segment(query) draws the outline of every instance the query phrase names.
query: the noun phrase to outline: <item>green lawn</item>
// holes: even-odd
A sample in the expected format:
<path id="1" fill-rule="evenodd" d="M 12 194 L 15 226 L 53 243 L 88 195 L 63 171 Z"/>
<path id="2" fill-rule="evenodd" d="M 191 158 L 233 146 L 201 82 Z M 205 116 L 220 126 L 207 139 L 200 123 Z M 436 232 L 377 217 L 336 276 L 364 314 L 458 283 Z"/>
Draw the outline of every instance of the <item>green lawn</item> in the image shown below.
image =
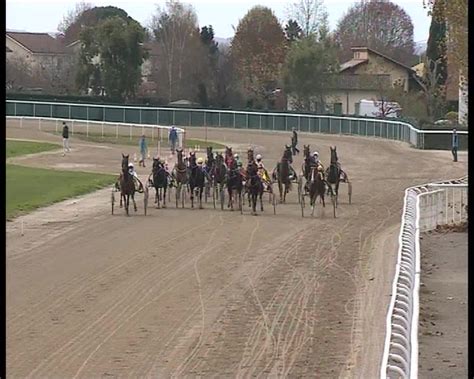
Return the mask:
<path id="1" fill-rule="evenodd" d="M 90 142 L 103 143 L 136 146 L 138 150 L 139 142 L 139 137 L 134 137 L 130 140 L 130 136 L 120 135 L 117 137 L 114 135 L 102 135 L 98 133 L 91 133 L 87 134 L 83 132 L 75 132 L 70 137 Z M 187 148 L 193 148 L 197 145 L 199 145 L 201 149 L 205 149 L 207 146 L 211 146 L 215 149 L 223 149 L 226 147 L 219 143 L 211 141 L 206 141 L 198 139 L 187 139 L 185 142 Z M 147 141 L 148 147 L 152 146 L 156 146 L 158 140 L 151 141 L 151 137 L 147 137 Z M 168 146 L 168 140 L 166 139 L 162 142 L 162 146 Z M 59 135 L 62 133 L 56 132 L 51 132 L 54 134 Z"/>
<path id="2" fill-rule="evenodd" d="M 116 180 L 117 176 L 73 171 L 62 171 L 27 167 L 11 164 L 6 164 L 6 218 L 10 219 L 38 208 L 76 196 L 88 193 L 111 184 Z M 6 154 L 7 158 L 57 149 L 59 145 L 37 142 L 6 140 Z"/>
<path id="3" fill-rule="evenodd" d="M 17 156 L 29 154 L 39 153 L 39 152 L 55 150 L 61 148 L 61 146 L 56 144 L 51 143 L 37 142 L 24 141 L 10 140 L 6 139 L 6 158 L 16 157 Z"/>

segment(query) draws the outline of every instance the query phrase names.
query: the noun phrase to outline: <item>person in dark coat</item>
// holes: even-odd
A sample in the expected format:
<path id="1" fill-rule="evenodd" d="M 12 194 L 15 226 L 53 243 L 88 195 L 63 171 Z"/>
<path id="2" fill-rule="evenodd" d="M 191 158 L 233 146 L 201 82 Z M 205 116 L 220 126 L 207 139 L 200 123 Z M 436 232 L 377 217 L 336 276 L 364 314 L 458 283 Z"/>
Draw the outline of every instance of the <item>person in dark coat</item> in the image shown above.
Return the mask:
<path id="1" fill-rule="evenodd" d="M 70 152 L 69 141 L 69 129 L 66 123 L 64 121 L 63 123 L 63 128 L 62 132 L 63 142 L 63 146 L 64 150 L 63 155 L 64 156 L 66 152 Z"/>
<path id="2" fill-rule="evenodd" d="M 293 128 L 292 133 L 291 143 L 292 151 L 293 155 L 299 154 L 299 149 L 297 148 L 298 138 L 297 133 L 295 129 L 296 128 Z"/>
<path id="3" fill-rule="evenodd" d="M 452 149 L 453 161 L 456 162 L 458 161 L 457 157 L 457 153 L 459 146 L 459 140 L 456 128 L 453 129 L 452 142 Z"/>

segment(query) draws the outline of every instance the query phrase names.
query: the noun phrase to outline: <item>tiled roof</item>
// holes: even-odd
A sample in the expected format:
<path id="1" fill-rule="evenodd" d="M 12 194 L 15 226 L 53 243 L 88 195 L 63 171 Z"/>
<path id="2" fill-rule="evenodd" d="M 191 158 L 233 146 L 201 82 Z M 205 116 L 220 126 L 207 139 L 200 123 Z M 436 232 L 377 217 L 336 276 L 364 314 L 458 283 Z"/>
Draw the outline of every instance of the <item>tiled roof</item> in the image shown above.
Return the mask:
<path id="1" fill-rule="evenodd" d="M 67 54 L 65 47 L 58 41 L 52 37 L 47 33 L 39 33 L 17 32 L 6 32 L 7 37 L 8 36 L 29 50 L 33 53 L 48 54 Z"/>
<path id="2" fill-rule="evenodd" d="M 350 68 L 352 68 L 358 65 L 369 61 L 366 59 L 352 59 L 340 65 L 340 72 L 344 71 Z"/>

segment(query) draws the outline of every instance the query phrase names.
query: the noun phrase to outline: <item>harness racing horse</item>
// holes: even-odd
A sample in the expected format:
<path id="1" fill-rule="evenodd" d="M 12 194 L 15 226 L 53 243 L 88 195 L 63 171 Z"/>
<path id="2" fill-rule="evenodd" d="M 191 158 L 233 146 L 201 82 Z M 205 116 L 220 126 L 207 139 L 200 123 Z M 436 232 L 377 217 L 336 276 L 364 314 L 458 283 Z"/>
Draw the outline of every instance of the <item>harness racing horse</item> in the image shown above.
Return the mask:
<path id="1" fill-rule="evenodd" d="M 286 195 L 291 188 L 290 171 L 290 164 L 292 161 L 292 155 L 291 146 L 285 145 L 285 150 L 283 156 L 281 160 L 277 165 L 276 169 L 276 173 L 278 184 L 280 196 L 280 203 L 286 203 Z M 284 185 L 284 191 L 282 190 Z"/>
<path id="2" fill-rule="evenodd" d="M 191 203 L 191 207 L 194 208 L 194 199 L 195 189 L 198 188 L 199 205 L 199 209 L 203 209 L 202 202 L 202 197 L 203 191 L 205 184 L 205 180 L 206 174 L 202 166 L 198 165 L 196 162 L 196 157 L 193 153 L 190 157 L 190 167 L 189 165 L 190 171 L 189 180 Z"/>
<path id="3" fill-rule="evenodd" d="M 253 161 L 249 161 L 246 172 L 247 176 L 246 185 L 249 196 L 249 207 L 251 198 L 252 215 L 257 215 L 256 210 L 257 197 L 261 198 L 260 199 L 261 211 L 264 212 L 263 205 L 263 201 L 262 199 L 264 191 L 263 181 L 258 173 L 258 168 L 256 163 L 252 160 Z"/>
<path id="4" fill-rule="evenodd" d="M 230 165 L 235 161 L 232 150 L 232 147 L 226 146 L 225 151 L 225 163 L 228 169 L 230 169 Z"/>
<path id="5" fill-rule="evenodd" d="M 324 198 L 326 186 L 322 173 L 323 172 L 312 166 L 309 183 L 310 205 L 312 209 L 312 216 L 314 216 L 315 205 L 318 195 L 322 201 L 323 207 L 325 207 L 325 202 Z"/>
<path id="6" fill-rule="evenodd" d="M 233 206 L 234 200 L 234 191 L 236 196 L 238 196 L 239 204 L 239 208 L 242 213 L 242 199 L 243 179 L 240 171 L 235 160 L 232 155 L 232 159 L 228 159 L 227 184 L 227 188 L 229 197 L 228 208 L 230 207 L 233 212 L 234 208 Z"/>
<path id="7" fill-rule="evenodd" d="M 339 185 L 341 180 L 341 173 L 343 177 L 343 181 L 347 181 L 347 176 L 342 170 L 338 161 L 336 146 L 332 147 L 330 145 L 331 157 L 330 165 L 326 171 L 326 175 L 328 186 L 328 195 L 331 188 L 335 196 L 336 207 L 337 206 Z"/>
<path id="8" fill-rule="evenodd" d="M 205 169 L 206 173 L 206 177 L 205 192 L 206 203 L 207 199 L 210 195 L 211 188 L 215 187 L 214 186 L 213 181 L 213 176 L 212 174 L 215 161 L 214 155 L 212 151 L 212 146 L 209 146 L 206 148 L 207 152 L 207 156 Z M 215 204 L 214 202 L 214 206 L 215 208 Z"/>
<path id="9" fill-rule="evenodd" d="M 224 162 L 224 158 L 221 152 L 216 153 L 216 158 L 215 163 L 211 172 L 211 175 L 213 179 L 213 183 L 214 199 L 219 196 L 220 201 L 221 205 L 221 211 L 224 207 L 224 185 L 226 184 L 227 174 L 227 168 Z"/>
<path id="10" fill-rule="evenodd" d="M 122 206 L 122 199 L 123 201 L 127 216 L 129 215 L 129 201 L 131 196 L 134 206 L 135 213 L 137 211 L 137 207 L 134 199 L 135 189 L 135 184 L 132 176 L 128 170 L 129 156 L 122 153 L 122 173 L 119 180 L 120 184 L 121 197 L 120 200 L 120 206 Z"/>
<path id="11" fill-rule="evenodd" d="M 151 183 L 154 188 L 156 192 L 155 196 L 155 200 L 156 208 L 160 208 L 160 201 L 163 200 L 163 208 L 166 208 L 166 195 L 168 184 L 168 178 L 169 174 L 165 170 L 163 163 L 161 163 L 160 159 L 153 158 L 153 163 L 151 176 L 153 176 L 153 179 Z"/>
<path id="12" fill-rule="evenodd" d="M 178 207 L 178 203 L 180 198 L 181 198 L 182 207 L 184 208 L 184 201 L 185 191 L 183 190 L 188 182 L 188 172 L 186 164 L 183 157 L 183 149 L 177 149 L 177 162 L 173 171 L 173 175 L 175 179 L 176 183 L 176 207 Z"/>

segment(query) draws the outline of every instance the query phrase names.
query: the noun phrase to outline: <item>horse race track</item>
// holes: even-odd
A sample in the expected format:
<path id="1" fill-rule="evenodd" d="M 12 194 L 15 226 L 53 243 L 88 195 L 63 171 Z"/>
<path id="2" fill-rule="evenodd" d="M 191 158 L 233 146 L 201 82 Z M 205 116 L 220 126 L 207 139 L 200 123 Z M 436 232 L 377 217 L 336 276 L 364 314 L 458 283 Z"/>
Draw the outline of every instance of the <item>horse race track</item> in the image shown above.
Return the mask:
<path id="1" fill-rule="evenodd" d="M 334 220 L 330 207 L 321 215 L 319 207 L 315 216 L 302 219 L 295 187 L 274 216 L 267 199 L 263 216 L 251 216 L 247 207 L 244 213 L 214 210 L 211 202 L 202 210 L 176 209 L 173 201 L 166 210 L 150 208 L 147 216 L 143 216 L 142 195 L 138 195 L 138 213 L 127 218 L 121 208 L 114 217 L 110 213 L 110 190 L 106 189 L 78 199 L 63 202 L 7 223 L 7 372 L 9 377 L 190 377 L 249 377 L 255 375 L 277 377 L 377 377 L 384 341 L 386 309 L 389 301 L 405 187 L 429 181 L 460 177 L 467 172 L 467 154 L 461 154 L 459 163 L 453 164 L 449 151 L 420 151 L 398 142 L 366 138 L 300 134 L 300 146 L 310 143 L 312 152 L 317 148 L 325 165 L 329 162 L 329 146 L 336 144 L 340 161 L 353 183 L 352 205 L 347 204 L 347 185 L 341 184 L 338 217 Z M 71 138 L 72 153 L 64 158 L 56 151 L 18 159 L 24 165 L 118 173 L 122 151 L 133 153 L 131 147 L 94 145 Z M 272 170 L 291 134 L 267 133 L 212 129 L 208 131 L 209 139 L 246 147 L 250 140 L 263 155 L 266 167 Z M 55 136 L 7 121 L 7 137 L 61 142 Z M 188 128 L 188 138 L 203 138 L 204 130 Z M 300 171 L 302 155 L 296 157 L 295 170 Z M 144 178 L 150 171 L 138 167 L 139 176 Z M 23 221 L 24 236 L 19 235 Z"/>

